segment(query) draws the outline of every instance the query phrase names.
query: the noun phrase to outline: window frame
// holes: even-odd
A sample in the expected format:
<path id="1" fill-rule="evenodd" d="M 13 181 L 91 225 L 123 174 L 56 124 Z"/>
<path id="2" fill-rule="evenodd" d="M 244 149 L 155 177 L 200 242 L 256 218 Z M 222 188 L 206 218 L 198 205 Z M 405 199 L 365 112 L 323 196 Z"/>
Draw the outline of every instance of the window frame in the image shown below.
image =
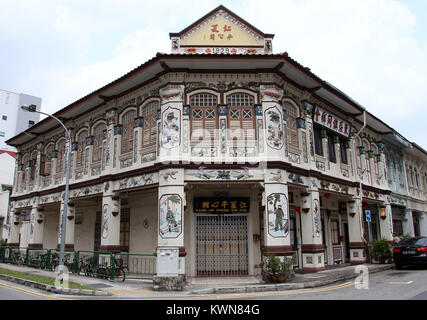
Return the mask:
<path id="1" fill-rule="evenodd" d="M 102 161 L 103 151 L 103 139 L 105 132 L 106 134 L 107 127 L 106 123 L 104 121 L 100 121 L 96 123 L 95 123 L 91 130 L 92 132 L 93 140 L 92 159 L 92 163 L 96 163 Z M 101 127 L 103 128 L 100 132 L 99 128 Z"/>
<path id="2" fill-rule="evenodd" d="M 123 155 L 133 152 L 134 138 L 134 122 L 138 115 L 138 113 L 136 107 L 129 107 L 124 110 L 123 111 L 120 116 L 120 122 L 119 122 L 122 127 L 121 137 L 121 141 L 120 154 Z M 135 113 L 132 119 L 129 119 L 129 121 L 125 123 L 124 122 L 125 116 L 131 113 Z M 128 133 L 126 135 L 125 133 L 128 129 Z M 126 144 L 123 143 L 126 142 Z M 126 146 L 126 148 L 123 147 Z"/>
<path id="3" fill-rule="evenodd" d="M 204 91 L 196 91 L 192 93 L 188 96 L 188 100 L 190 108 L 190 113 L 189 117 L 190 121 L 190 141 L 193 142 L 207 141 L 211 142 L 218 139 L 219 118 L 218 111 L 218 106 L 220 101 L 220 97 L 216 93 L 208 91 L 202 90 Z M 203 95 L 208 95 L 214 98 L 212 101 L 212 105 L 201 105 L 205 103 L 200 103 L 200 105 L 195 104 L 193 100 L 196 96 L 200 96 Z M 201 128 L 194 128 L 196 120 L 201 122 L 202 134 L 195 136 L 193 132 Z M 209 132 L 209 129 L 206 129 L 206 124 L 209 121 L 214 122 L 213 135 Z M 201 118 L 194 118 L 194 111 L 198 110 L 202 111 Z M 209 119 L 206 115 L 206 111 L 214 111 L 214 117 Z M 211 120 L 214 119 L 214 121 Z"/>
<path id="4" fill-rule="evenodd" d="M 150 147 L 156 145 L 157 133 L 157 119 L 156 121 L 157 114 L 160 108 L 160 101 L 157 99 L 150 99 L 142 104 L 140 107 L 140 113 L 142 120 L 141 147 L 144 148 Z M 149 114 L 145 116 L 145 110 L 157 103 L 157 108 Z M 145 136 L 147 133 L 149 130 L 149 142 L 145 144 Z M 147 117 L 149 125 L 146 128 L 145 124 L 147 120 Z"/>
<path id="5" fill-rule="evenodd" d="M 240 91 L 235 91 L 230 93 L 225 96 L 225 100 L 227 107 L 227 123 L 228 133 L 227 135 L 229 140 L 251 141 L 252 142 L 257 140 L 256 129 L 256 125 L 255 104 L 256 100 L 254 96 L 248 92 Z M 235 96 L 245 96 L 249 97 L 248 103 L 251 102 L 251 105 L 234 105 L 229 102 Z M 234 135 L 231 129 L 231 121 L 239 121 L 239 136 Z M 250 122 L 252 127 L 250 130 L 252 130 L 251 138 L 248 138 L 246 133 L 248 130 L 243 128 L 244 121 Z M 244 111 L 251 111 L 251 118 L 245 118 L 244 116 Z M 238 111 L 238 118 L 233 118 L 231 117 L 233 111 Z M 245 100 L 244 99 L 243 104 L 244 104 Z"/>
<path id="6" fill-rule="evenodd" d="M 283 110 L 286 114 L 286 138 L 288 146 L 294 147 L 296 148 L 300 148 L 300 144 L 298 132 L 298 127 L 297 120 L 300 116 L 300 110 L 298 106 L 290 100 L 289 99 L 285 99 L 284 101 L 283 99 Z M 293 143 L 292 139 L 292 135 L 294 135 L 296 139 L 296 143 Z M 287 111 L 289 110 L 290 112 L 292 108 L 293 109 L 291 113 Z"/>

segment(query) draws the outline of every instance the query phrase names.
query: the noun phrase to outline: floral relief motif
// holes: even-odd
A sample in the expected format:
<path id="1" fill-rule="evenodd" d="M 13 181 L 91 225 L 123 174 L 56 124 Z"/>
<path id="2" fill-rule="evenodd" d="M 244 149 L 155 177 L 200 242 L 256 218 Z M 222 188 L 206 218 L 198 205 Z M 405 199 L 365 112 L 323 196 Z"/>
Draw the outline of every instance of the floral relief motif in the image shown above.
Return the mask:
<path id="1" fill-rule="evenodd" d="M 273 107 L 266 110 L 266 119 L 267 135 L 268 133 L 267 140 L 267 145 L 274 149 L 281 149 L 283 145 L 283 138 L 282 123 L 281 118 L 282 120 L 281 114 L 277 107 Z"/>
<path id="2" fill-rule="evenodd" d="M 164 114 L 163 119 L 161 139 L 161 147 L 167 149 L 171 149 L 177 147 L 180 143 L 180 125 L 179 127 L 180 119 L 180 114 L 178 109 L 169 108 Z"/>

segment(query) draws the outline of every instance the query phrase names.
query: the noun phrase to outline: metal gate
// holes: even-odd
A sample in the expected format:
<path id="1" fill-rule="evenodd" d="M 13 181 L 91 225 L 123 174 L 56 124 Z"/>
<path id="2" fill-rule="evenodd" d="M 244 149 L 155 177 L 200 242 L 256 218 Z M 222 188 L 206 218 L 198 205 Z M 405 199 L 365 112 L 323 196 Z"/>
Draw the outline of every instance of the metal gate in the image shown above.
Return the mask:
<path id="1" fill-rule="evenodd" d="M 196 267 L 198 276 L 225 276 L 248 275 L 248 230 L 247 215 L 242 215 L 234 214 L 232 215 L 196 215 Z"/>

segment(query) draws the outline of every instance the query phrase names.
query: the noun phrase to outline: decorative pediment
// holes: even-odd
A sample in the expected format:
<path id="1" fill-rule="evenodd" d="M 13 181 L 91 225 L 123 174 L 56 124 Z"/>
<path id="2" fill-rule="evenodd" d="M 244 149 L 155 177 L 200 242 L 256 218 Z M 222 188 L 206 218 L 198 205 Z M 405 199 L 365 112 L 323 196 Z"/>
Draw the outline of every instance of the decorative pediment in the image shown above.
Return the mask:
<path id="1" fill-rule="evenodd" d="M 223 6 L 220 6 L 215 9 L 179 33 L 171 33 L 172 49 L 172 53 L 183 53 L 190 54 L 194 53 L 205 54 L 272 54 L 272 40 L 275 35 L 263 33 L 248 23 Z"/>

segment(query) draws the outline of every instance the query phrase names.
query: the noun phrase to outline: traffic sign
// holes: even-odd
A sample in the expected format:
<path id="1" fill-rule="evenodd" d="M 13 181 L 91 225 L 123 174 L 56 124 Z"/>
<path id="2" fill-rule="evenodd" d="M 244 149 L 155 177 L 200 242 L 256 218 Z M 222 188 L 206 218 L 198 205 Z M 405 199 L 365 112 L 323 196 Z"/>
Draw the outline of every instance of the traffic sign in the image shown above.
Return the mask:
<path id="1" fill-rule="evenodd" d="M 369 210 L 365 210 L 366 221 L 369 222 L 371 222 L 371 211 Z"/>

